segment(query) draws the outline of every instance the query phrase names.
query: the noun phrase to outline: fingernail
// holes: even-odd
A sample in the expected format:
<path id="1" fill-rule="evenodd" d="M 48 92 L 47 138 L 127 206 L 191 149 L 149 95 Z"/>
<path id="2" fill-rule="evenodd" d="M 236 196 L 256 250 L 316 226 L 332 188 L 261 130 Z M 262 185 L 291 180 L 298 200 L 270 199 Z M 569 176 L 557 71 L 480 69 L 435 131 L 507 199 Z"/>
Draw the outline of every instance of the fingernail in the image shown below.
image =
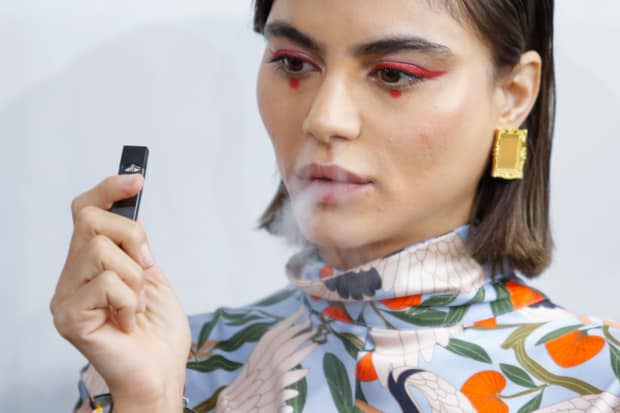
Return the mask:
<path id="1" fill-rule="evenodd" d="M 143 290 L 141 290 L 139 294 L 138 299 L 139 312 L 143 313 L 146 309 L 146 300 L 145 291 Z"/>
<path id="2" fill-rule="evenodd" d="M 150 249 L 148 245 L 147 244 L 143 244 L 140 249 L 140 259 L 144 268 L 149 268 L 154 265 L 154 259 Z"/>
<path id="3" fill-rule="evenodd" d="M 137 176 L 140 174 L 121 174 L 123 175 L 119 175 L 119 180 L 120 180 L 122 184 L 129 185 L 133 184 L 137 178 Z"/>

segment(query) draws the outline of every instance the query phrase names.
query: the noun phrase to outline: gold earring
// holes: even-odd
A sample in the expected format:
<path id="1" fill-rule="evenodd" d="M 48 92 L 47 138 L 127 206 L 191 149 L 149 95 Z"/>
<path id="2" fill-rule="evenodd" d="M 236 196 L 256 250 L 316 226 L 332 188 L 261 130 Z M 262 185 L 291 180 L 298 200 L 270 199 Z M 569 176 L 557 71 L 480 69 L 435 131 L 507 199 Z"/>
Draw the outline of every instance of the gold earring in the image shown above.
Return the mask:
<path id="1" fill-rule="evenodd" d="M 497 128 L 495 132 L 492 156 L 493 157 L 491 176 L 497 178 L 501 178 L 510 180 L 523 178 L 523 170 L 527 154 L 527 147 L 526 143 L 527 135 L 527 129 L 505 128 Z"/>

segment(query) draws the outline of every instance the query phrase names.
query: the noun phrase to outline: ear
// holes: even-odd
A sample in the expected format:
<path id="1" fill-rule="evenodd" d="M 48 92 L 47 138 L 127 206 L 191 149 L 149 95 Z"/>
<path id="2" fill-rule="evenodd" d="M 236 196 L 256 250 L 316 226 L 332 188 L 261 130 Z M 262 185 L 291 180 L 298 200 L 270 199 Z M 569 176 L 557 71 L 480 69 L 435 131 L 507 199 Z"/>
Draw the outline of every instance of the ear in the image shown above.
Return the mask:
<path id="1" fill-rule="evenodd" d="M 498 127 L 509 128 L 519 128 L 526 119 L 535 103 L 539 93 L 542 61 L 540 55 L 535 51 L 530 50 L 522 54 L 519 63 L 508 73 L 503 75 L 499 82 L 503 97 L 501 104 L 498 121 Z"/>

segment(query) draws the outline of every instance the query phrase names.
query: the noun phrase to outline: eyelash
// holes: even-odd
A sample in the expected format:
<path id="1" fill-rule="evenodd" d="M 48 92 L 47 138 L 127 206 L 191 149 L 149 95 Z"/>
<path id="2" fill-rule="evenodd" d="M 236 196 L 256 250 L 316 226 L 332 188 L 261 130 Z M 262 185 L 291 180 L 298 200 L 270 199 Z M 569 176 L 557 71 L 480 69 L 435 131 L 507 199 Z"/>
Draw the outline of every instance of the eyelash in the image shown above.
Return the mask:
<path id="1" fill-rule="evenodd" d="M 414 86 L 423 81 L 437 76 L 440 72 L 430 72 L 413 65 L 402 63 L 381 63 L 369 74 L 374 77 L 377 82 L 381 83 L 380 86 L 388 90 L 404 90 Z M 274 64 L 274 69 L 278 72 L 283 73 L 285 76 L 299 78 L 309 72 L 302 69 L 307 65 L 315 70 L 319 68 L 304 58 L 289 53 L 281 52 L 275 52 L 272 56 L 268 63 Z M 380 79 L 381 73 L 388 74 L 396 74 L 400 76 L 398 82 L 385 82 Z M 303 68 L 299 71 L 291 71 L 287 65 L 286 60 L 292 61 L 295 63 L 301 63 Z M 411 68 L 405 71 L 404 66 Z"/>
<path id="2" fill-rule="evenodd" d="M 417 74 L 401 70 L 396 69 L 388 65 L 383 67 L 375 68 L 371 73 L 371 75 L 377 76 L 378 81 L 384 83 L 385 87 L 391 90 L 404 90 L 414 86 L 414 85 L 427 79 L 425 77 Z M 386 74 L 395 74 L 399 75 L 399 82 L 394 83 L 390 82 L 383 82 L 380 78 L 381 73 Z M 400 82 L 404 77 L 405 79 L 404 83 Z"/>
<path id="3" fill-rule="evenodd" d="M 302 63 L 304 65 L 310 66 L 314 69 L 318 69 L 317 67 L 306 60 L 300 57 L 293 55 L 284 53 L 276 52 L 268 62 L 274 64 L 275 70 L 283 73 L 288 76 L 295 77 L 299 78 L 299 76 L 308 72 L 298 71 L 293 71 L 289 70 L 285 61 L 287 59 Z"/>

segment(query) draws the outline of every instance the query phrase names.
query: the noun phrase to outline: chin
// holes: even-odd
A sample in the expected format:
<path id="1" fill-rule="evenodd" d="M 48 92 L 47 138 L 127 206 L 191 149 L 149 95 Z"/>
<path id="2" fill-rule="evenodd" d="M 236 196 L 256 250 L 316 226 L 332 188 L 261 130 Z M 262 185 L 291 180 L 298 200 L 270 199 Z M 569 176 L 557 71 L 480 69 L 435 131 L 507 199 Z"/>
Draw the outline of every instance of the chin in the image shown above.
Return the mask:
<path id="1" fill-rule="evenodd" d="M 369 233 L 369 226 L 367 222 L 359 222 L 363 220 L 344 217 L 333 216 L 325 217 L 323 213 L 313 214 L 310 220 L 298 221 L 299 228 L 305 239 L 320 247 L 324 247 L 342 249 L 355 249 L 367 244 L 370 240 Z"/>

